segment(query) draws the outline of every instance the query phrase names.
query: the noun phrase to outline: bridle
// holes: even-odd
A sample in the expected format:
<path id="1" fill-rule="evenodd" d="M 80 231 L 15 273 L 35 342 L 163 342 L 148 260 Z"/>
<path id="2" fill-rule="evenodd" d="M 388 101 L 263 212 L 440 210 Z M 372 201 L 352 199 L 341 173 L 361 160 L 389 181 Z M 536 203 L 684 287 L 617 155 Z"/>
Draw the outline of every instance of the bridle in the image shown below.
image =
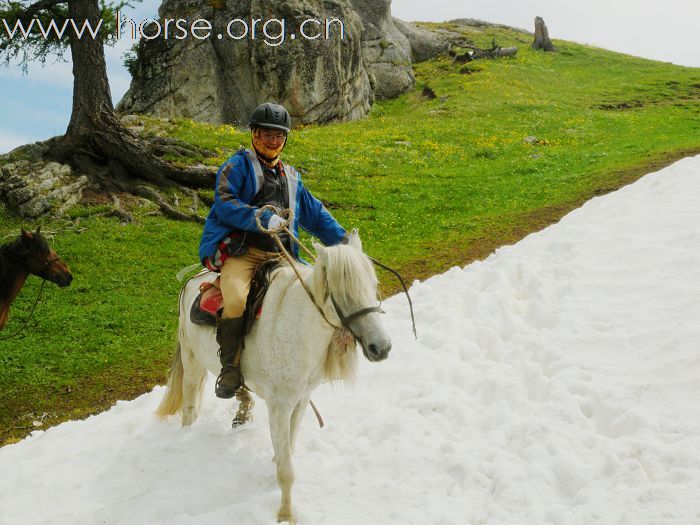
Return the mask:
<path id="1" fill-rule="evenodd" d="M 341 322 L 341 325 L 352 332 L 352 330 L 349 325 L 350 322 L 361 317 L 371 313 L 384 313 L 384 312 L 379 305 L 371 307 L 367 307 L 353 313 L 347 316 L 345 316 L 337 303 L 332 295 L 330 295 L 330 298 L 335 310 L 335 311 Z"/>
<path id="2" fill-rule="evenodd" d="M 39 263 L 42 267 L 41 272 L 37 273 L 31 272 L 27 272 L 38 276 L 45 280 L 48 280 L 48 277 L 51 276 L 50 266 L 52 264 L 60 259 L 57 255 L 53 257 L 49 257 L 42 262 L 38 257 L 32 257 L 32 259 Z M 4 247 L 0 247 L 0 251 L 9 257 L 20 263 L 25 264 L 25 259 L 12 252 Z"/>

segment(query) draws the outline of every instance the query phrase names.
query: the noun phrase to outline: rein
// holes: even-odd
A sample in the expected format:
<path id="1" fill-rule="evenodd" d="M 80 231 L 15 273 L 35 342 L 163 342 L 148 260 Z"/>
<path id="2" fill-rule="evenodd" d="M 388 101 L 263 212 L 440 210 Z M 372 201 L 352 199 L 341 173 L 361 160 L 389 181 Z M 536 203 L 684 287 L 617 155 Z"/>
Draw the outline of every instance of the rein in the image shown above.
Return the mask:
<path id="1" fill-rule="evenodd" d="M 341 322 L 341 326 L 337 326 L 328 319 L 323 309 L 317 302 L 313 294 L 299 272 L 298 268 L 294 259 L 288 252 L 281 241 L 278 234 L 282 231 L 286 232 L 299 246 L 301 246 L 310 257 L 315 260 L 315 255 L 305 246 L 301 242 L 288 228 L 293 219 L 293 211 L 289 209 L 281 211 L 272 205 L 267 205 L 260 208 L 256 215 L 256 222 L 259 229 L 273 238 L 280 251 L 296 273 L 298 279 L 312 302 L 327 324 L 337 330 L 347 329 L 357 341 L 357 338 L 347 323 L 364 315 L 375 312 L 379 313 L 383 311 L 379 306 L 367 307 L 347 316 L 344 315 L 332 295 L 330 297 L 335 310 Z M 272 211 L 285 220 L 281 226 L 273 230 L 262 226 L 261 219 L 262 212 L 266 209 Z"/>
<path id="2" fill-rule="evenodd" d="M 291 256 L 283 245 L 277 234 L 281 231 L 286 232 L 289 236 L 312 260 L 316 259 L 316 255 L 298 239 L 288 228 L 293 219 L 293 211 L 290 209 L 281 211 L 274 206 L 267 205 L 260 208 L 256 215 L 256 222 L 259 229 L 264 232 L 272 236 L 281 252 L 293 268 L 307 293 L 316 307 L 319 311 L 326 322 L 336 329 L 341 329 L 326 319 L 327 318 L 303 280 Z M 412 302 L 406 285 L 402 277 L 399 272 L 385 264 L 370 256 L 367 256 L 371 262 L 395 275 L 399 281 L 407 298 L 410 312 L 414 337 L 417 339 L 417 334 L 414 314 Z M 285 223 L 280 227 L 274 230 L 263 228 L 260 219 L 263 209 L 271 210 L 279 216 L 285 219 Z M 348 322 L 368 313 L 377 312 L 381 313 L 383 312 L 379 306 L 366 308 L 347 317 L 343 315 L 340 309 L 332 296 L 331 298 L 334 308 L 340 319 L 343 326 Z"/>

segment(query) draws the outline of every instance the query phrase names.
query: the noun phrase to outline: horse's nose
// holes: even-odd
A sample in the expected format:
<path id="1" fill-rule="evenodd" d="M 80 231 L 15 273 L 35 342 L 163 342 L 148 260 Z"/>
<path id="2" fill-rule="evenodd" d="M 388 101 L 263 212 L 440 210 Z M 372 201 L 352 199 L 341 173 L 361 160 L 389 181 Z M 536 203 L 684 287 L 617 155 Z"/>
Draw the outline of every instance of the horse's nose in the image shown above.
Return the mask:
<path id="1" fill-rule="evenodd" d="M 70 285 L 73 279 L 73 275 L 69 273 L 61 277 L 59 283 L 58 283 L 60 287 L 66 287 Z"/>
<path id="2" fill-rule="evenodd" d="M 368 353 L 372 361 L 379 361 L 387 358 L 388 354 L 391 349 L 391 341 L 387 341 L 380 344 L 371 343 L 368 347 Z"/>

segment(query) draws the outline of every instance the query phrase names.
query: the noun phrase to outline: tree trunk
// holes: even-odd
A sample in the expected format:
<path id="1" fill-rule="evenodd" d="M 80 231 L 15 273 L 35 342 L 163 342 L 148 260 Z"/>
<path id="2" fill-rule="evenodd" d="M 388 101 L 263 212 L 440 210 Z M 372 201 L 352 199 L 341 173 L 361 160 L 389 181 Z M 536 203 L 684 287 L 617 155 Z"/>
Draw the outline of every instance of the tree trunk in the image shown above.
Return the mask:
<path id="1" fill-rule="evenodd" d="M 72 59 L 72 69 L 74 80 L 72 113 L 65 137 L 70 141 L 81 142 L 96 128 L 96 124 L 101 122 L 114 112 L 107 75 L 103 43 L 100 35 L 98 40 L 91 38 L 88 34 L 84 34 L 82 38 L 78 38 L 74 33 L 70 33 L 70 44 Z M 100 14 L 98 4 L 96 0 L 72 1 L 68 3 L 70 17 L 78 23 L 82 20 L 88 20 L 94 28 L 99 21 Z"/>
<path id="2" fill-rule="evenodd" d="M 535 38 L 534 42 L 532 46 L 533 49 L 542 49 L 545 51 L 549 51 L 553 52 L 557 50 L 552 43 L 549 36 L 547 28 L 543 19 L 539 16 L 535 18 Z"/>
<path id="3" fill-rule="evenodd" d="M 80 39 L 72 33 L 70 43 L 74 77 L 72 114 L 64 136 L 48 141 L 50 159 L 69 163 L 106 191 L 115 189 L 143 195 L 143 181 L 149 182 L 159 186 L 182 185 L 192 188 L 208 188 L 212 186 L 212 171 L 206 167 L 179 168 L 153 155 L 148 144 L 124 126 L 114 112 L 107 74 L 102 35 L 95 39 L 87 32 Z M 100 14 L 97 0 L 68 1 L 69 15 L 78 24 L 87 19 L 96 28 Z M 192 220 L 200 220 L 192 216 Z"/>

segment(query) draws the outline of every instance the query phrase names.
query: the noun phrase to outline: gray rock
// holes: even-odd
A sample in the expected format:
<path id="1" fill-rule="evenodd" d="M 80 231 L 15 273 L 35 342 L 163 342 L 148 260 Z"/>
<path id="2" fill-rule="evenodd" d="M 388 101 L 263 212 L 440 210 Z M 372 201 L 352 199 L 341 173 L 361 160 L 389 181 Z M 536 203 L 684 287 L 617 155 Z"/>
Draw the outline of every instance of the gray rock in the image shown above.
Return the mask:
<path id="1" fill-rule="evenodd" d="M 54 162 L 33 162 L 23 160 L 6 164 L 1 167 L 4 180 L 0 190 L 0 199 L 6 203 L 9 209 L 24 217 L 34 219 L 50 211 L 60 212 L 80 201 L 82 197 L 82 190 L 88 183 L 87 176 L 75 177 L 72 173 L 70 166 Z"/>
<path id="2" fill-rule="evenodd" d="M 422 62 L 436 57 L 442 53 L 446 53 L 449 49 L 450 43 L 447 38 L 439 33 L 420 28 L 413 23 L 406 22 L 393 17 L 393 22 L 395 26 L 408 40 L 412 56 L 413 62 Z"/>
<path id="3" fill-rule="evenodd" d="M 2 168 L 7 178 L 11 178 L 17 176 L 22 172 L 29 168 L 30 164 L 28 161 L 20 161 L 22 160 L 3 165 Z"/>
<path id="4" fill-rule="evenodd" d="M 69 177 L 72 173 L 72 169 L 70 165 L 66 164 L 61 164 L 56 162 L 51 161 L 45 164 L 45 169 L 57 177 Z"/>
<path id="5" fill-rule="evenodd" d="M 365 67 L 374 77 L 373 90 L 375 96 L 379 99 L 393 98 L 413 87 L 415 80 L 412 68 L 411 49 L 409 41 L 394 24 L 390 11 L 391 0 L 351 0 L 353 7 L 360 17 L 363 25 L 362 38 L 362 54 Z"/>
<path id="6" fill-rule="evenodd" d="M 46 213 L 51 210 L 51 206 L 45 197 L 38 195 L 32 199 L 18 206 L 16 211 L 22 216 L 27 218 L 34 219 Z"/>
<path id="7" fill-rule="evenodd" d="M 144 119 L 137 115 L 129 114 L 130 115 L 125 115 L 120 118 L 122 124 L 126 127 L 141 127 L 145 126 Z"/>
<path id="8" fill-rule="evenodd" d="M 55 187 L 59 183 L 60 179 L 57 177 L 43 177 L 40 181 L 34 188 L 39 191 L 44 191 L 49 190 Z M 41 172 L 46 173 L 50 174 L 50 172 Z"/>
<path id="9" fill-rule="evenodd" d="M 498 28 L 521 33 L 527 35 L 532 35 L 532 33 L 524 29 L 506 25 L 488 22 L 482 20 L 469 18 L 459 18 L 448 21 L 450 24 L 466 26 L 467 27 L 475 27 L 479 28 L 483 27 L 494 28 Z"/>
<path id="10" fill-rule="evenodd" d="M 17 207 L 33 198 L 35 194 L 32 189 L 26 186 L 17 187 L 7 191 L 6 195 L 6 199 L 8 203 L 11 207 Z"/>
<path id="11" fill-rule="evenodd" d="M 141 41 L 138 53 L 139 58 L 131 87 L 117 106 L 118 112 L 147 113 L 162 117 L 184 117 L 211 123 L 247 124 L 247 118 L 255 106 L 269 99 L 283 104 L 289 109 L 295 125 L 307 123 L 355 119 L 364 116 L 370 109 L 372 98 L 369 78 L 362 59 L 361 37 L 363 26 L 347 0 L 326 0 L 322 2 L 268 0 L 228 0 L 225 9 L 215 9 L 212 2 L 192 0 L 165 0 L 159 10 L 159 18 L 182 18 L 185 12 L 189 21 L 200 18 L 212 21 L 212 37 L 200 40 L 190 36 L 182 40 L 161 38 Z M 263 37 L 259 26 L 257 39 L 235 40 L 227 36 L 220 39 L 214 35 L 227 35 L 226 27 L 229 21 L 237 18 L 249 21 L 253 18 L 270 19 L 269 12 L 286 22 L 286 37 L 281 45 L 273 46 L 279 39 Z M 344 22 L 344 40 L 338 34 L 328 39 L 309 40 L 302 38 L 291 39 L 292 28 L 298 28 L 303 20 L 337 18 Z M 272 36 L 279 33 L 279 25 L 271 23 L 267 33 Z M 241 24 L 233 26 L 234 34 L 240 34 Z M 315 27 L 306 25 L 307 34 Z"/>
<path id="12" fill-rule="evenodd" d="M 538 141 L 537 137 L 533 136 L 528 136 L 524 138 L 523 141 L 524 142 L 528 144 L 533 145 L 538 143 Z"/>
<path id="13" fill-rule="evenodd" d="M 28 185 L 24 177 L 16 173 L 10 175 L 6 178 L 5 189 L 9 191 Z"/>

